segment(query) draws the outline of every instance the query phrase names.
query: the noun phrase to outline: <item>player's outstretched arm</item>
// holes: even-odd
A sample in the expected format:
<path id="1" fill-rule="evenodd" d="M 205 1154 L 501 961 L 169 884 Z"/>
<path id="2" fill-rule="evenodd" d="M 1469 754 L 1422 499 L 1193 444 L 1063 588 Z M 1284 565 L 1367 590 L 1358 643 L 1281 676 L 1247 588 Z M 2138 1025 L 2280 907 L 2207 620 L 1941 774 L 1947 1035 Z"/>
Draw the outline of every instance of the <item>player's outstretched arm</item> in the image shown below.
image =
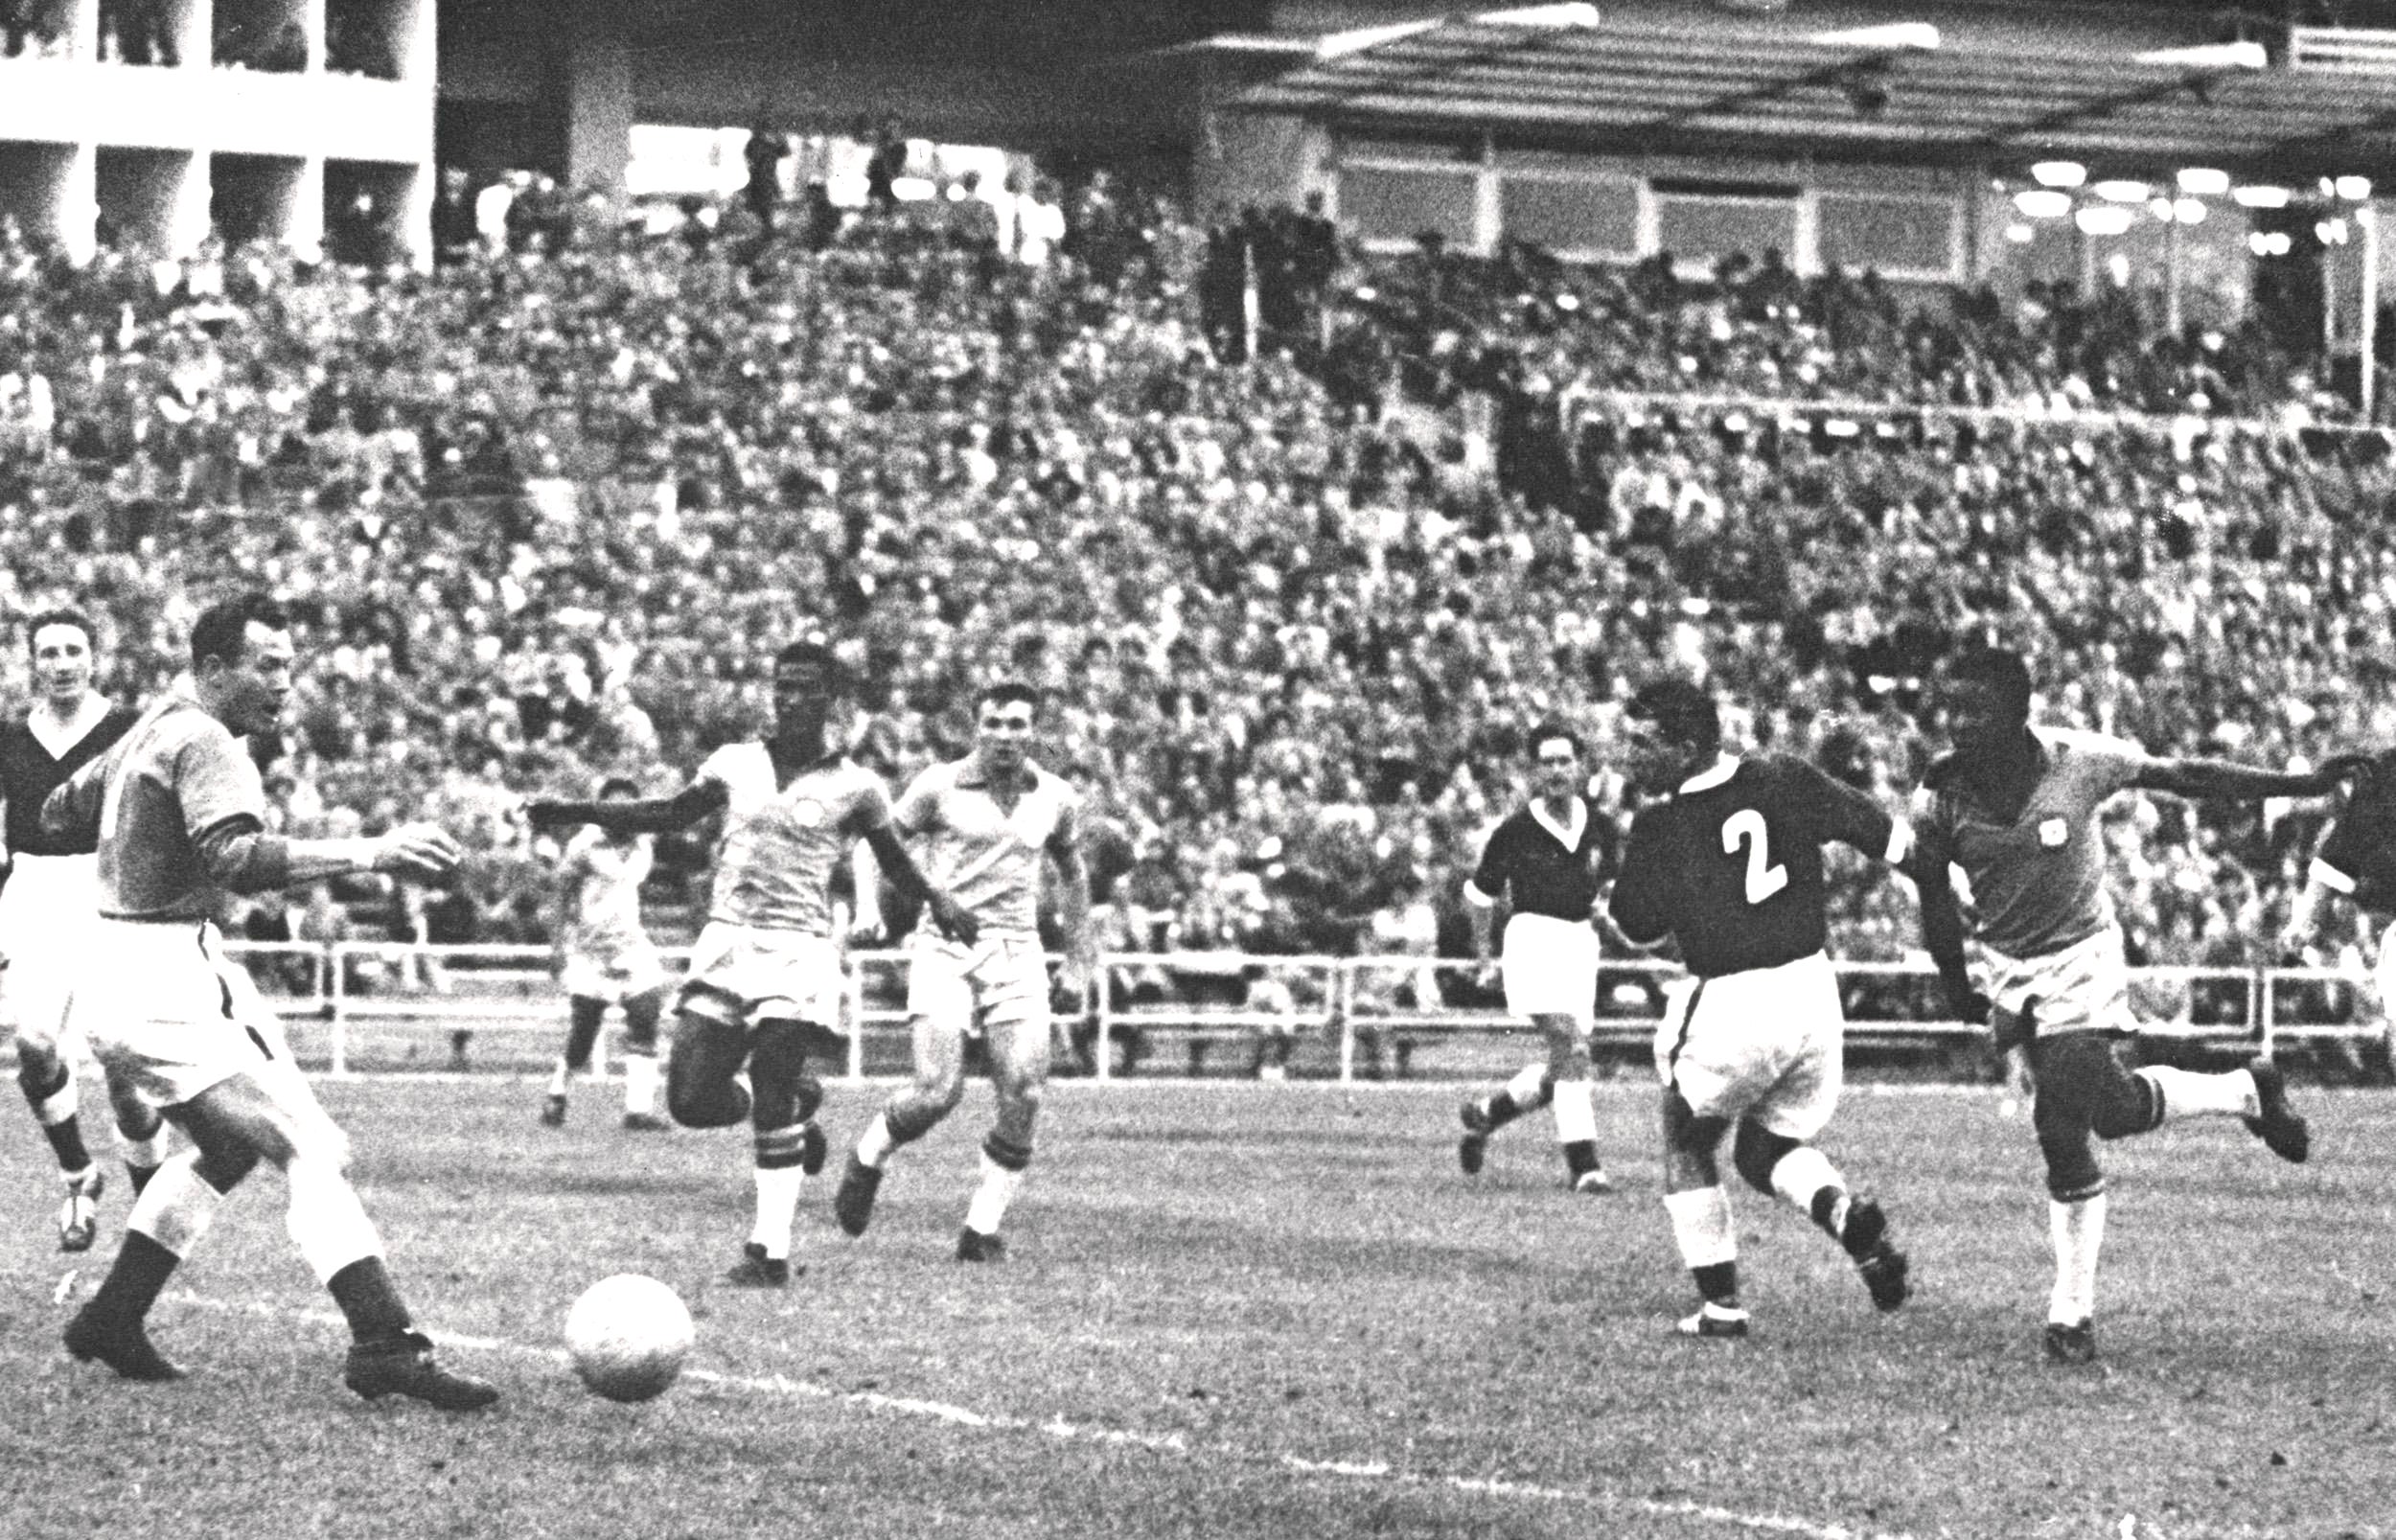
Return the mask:
<path id="1" fill-rule="evenodd" d="M 866 829 L 863 836 L 884 874 L 908 903 L 921 903 L 942 933 L 970 946 L 979 938 L 979 925 L 971 913 L 945 891 L 933 886 L 912 859 L 891 824 L 886 822 Z"/>
<path id="2" fill-rule="evenodd" d="M 727 788 L 712 778 L 701 778 L 671 797 L 597 801 L 536 800 L 525 804 L 525 816 L 535 831 L 548 831 L 591 823 L 613 833 L 667 833 L 686 828 L 728 805 Z"/>
<path id="3" fill-rule="evenodd" d="M 373 871 L 398 876 L 439 877 L 454 869 L 463 856 L 454 839 L 436 826 L 425 823 L 403 825 L 379 837 L 328 839 L 292 839 L 267 833 L 256 818 L 245 815 L 221 821 L 203 832 L 195 842 L 196 853 L 211 884 L 236 893 L 259 892 L 337 876 Z"/>
<path id="4" fill-rule="evenodd" d="M 2130 783 L 2134 787 L 2170 793 L 2195 799 L 2252 800 L 2276 796 L 2303 797 L 2328 794 L 2346 782 L 2369 771 L 2371 755 L 2343 754 L 2331 757 L 2317 770 L 2306 772 L 2276 772 L 2219 760 L 2197 758 L 2170 758 L 2154 761 Z"/>

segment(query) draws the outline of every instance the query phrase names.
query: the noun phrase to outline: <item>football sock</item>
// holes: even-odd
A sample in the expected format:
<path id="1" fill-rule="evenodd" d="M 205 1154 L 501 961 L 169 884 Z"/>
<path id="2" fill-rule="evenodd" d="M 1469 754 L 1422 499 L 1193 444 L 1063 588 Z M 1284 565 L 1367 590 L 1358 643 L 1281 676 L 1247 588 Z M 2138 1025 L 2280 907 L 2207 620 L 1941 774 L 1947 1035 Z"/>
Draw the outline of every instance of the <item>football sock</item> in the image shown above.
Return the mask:
<path id="1" fill-rule="evenodd" d="M 145 1187 L 127 1219 L 127 1232 L 107 1275 L 89 1302 L 95 1315 L 137 1322 L 145 1316 L 181 1260 L 208 1231 L 223 1195 L 198 1174 L 196 1152 L 188 1152 L 166 1162 Z"/>
<path id="2" fill-rule="evenodd" d="M 2050 1201 L 2050 1230 L 2057 1262 L 2056 1283 L 2050 1303 L 2049 1322 L 2072 1325 L 2092 1318 L 2096 1275 L 2106 1220 L 2107 1195 L 2101 1193 L 2077 1202 Z"/>
<path id="3" fill-rule="evenodd" d="M 128 1138 L 120 1127 L 118 1141 L 132 1190 L 138 1198 L 168 1157 L 170 1142 L 166 1126 L 162 1123 L 146 1138 Z"/>
<path id="4" fill-rule="evenodd" d="M 1020 1187 L 1033 1152 L 1029 1147 L 1003 1140 L 994 1134 L 983 1141 L 980 1163 L 981 1181 L 969 1206 L 964 1226 L 984 1235 L 996 1233 L 1009 1206 Z"/>
<path id="5" fill-rule="evenodd" d="M 1705 1299 L 1730 1307 L 1737 1307 L 1736 1240 L 1728 1194 L 1719 1184 L 1696 1190 L 1667 1194 L 1664 1200 L 1678 1249 Z"/>
<path id="6" fill-rule="evenodd" d="M 290 1161 L 285 1170 L 290 1195 L 287 1218 L 288 1232 L 321 1283 L 327 1283 L 358 1260 L 381 1254 L 381 1241 L 355 1190 L 335 1163 L 319 1156 L 300 1156 Z"/>
<path id="7" fill-rule="evenodd" d="M 877 1169 L 881 1168 L 897 1147 L 885 1114 L 877 1113 L 859 1138 L 855 1154 L 861 1164 Z"/>
<path id="8" fill-rule="evenodd" d="M 366 1255 L 349 1263 L 324 1281 L 341 1310 L 356 1342 L 388 1341 L 405 1335 L 412 1327 L 411 1318 L 389 1275 L 386 1264 L 380 1255 Z"/>
<path id="9" fill-rule="evenodd" d="M 563 1098 L 568 1094 L 571 1071 L 567 1061 L 562 1057 L 555 1063 L 545 1094 L 552 1097 Z"/>
<path id="10" fill-rule="evenodd" d="M 1587 1078 L 1555 1082 L 1551 1109 L 1558 1142 L 1563 1145 L 1587 1144 L 1594 1145 L 1597 1136 L 1594 1109 L 1594 1086 Z"/>
<path id="11" fill-rule="evenodd" d="M 91 1160 L 83 1140 L 79 1116 L 79 1101 L 71 1067 L 60 1060 L 47 1081 L 35 1081 L 30 1069 L 19 1071 L 20 1085 L 62 1172 L 80 1174 L 91 1165 Z"/>
<path id="12" fill-rule="evenodd" d="M 2259 1110 L 2252 1075 L 2245 1069 L 2222 1073 L 2201 1073 L 2165 1067 L 2146 1067 L 2132 1072 L 2152 1084 L 2162 1105 L 2161 1120 L 2199 1115 L 2258 1115 Z"/>
<path id="13" fill-rule="evenodd" d="M 1770 1180 L 1774 1193 L 1795 1209 L 1814 1219 L 1835 1238 L 1846 1208 L 1846 1184 L 1838 1171 L 1818 1148 L 1801 1143 L 1784 1154 L 1772 1166 Z M 1836 1195 L 1824 1207 L 1832 1210 L 1827 1224 L 1816 1202 L 1827 1188 Z"/>
<path id="14" fill-rule="evenodd" d="M 786 1167 L 756 1167 L 753 1172 L 756 1199 L 755 1220 L 749 1239 L 762 1247 L 769 1259 L 786 1260 L 791 1253 L 795 1211 L 805 1180 L 804 1171 L 795 1163 Z"/>
<path id="15" fill-rule="evenodd" d="M 625 1058 L 625 1111 L 628 1115 L 654 1115 L 660 1074 L 657 1057 L 655 1052 L 627 1051 Z"/>

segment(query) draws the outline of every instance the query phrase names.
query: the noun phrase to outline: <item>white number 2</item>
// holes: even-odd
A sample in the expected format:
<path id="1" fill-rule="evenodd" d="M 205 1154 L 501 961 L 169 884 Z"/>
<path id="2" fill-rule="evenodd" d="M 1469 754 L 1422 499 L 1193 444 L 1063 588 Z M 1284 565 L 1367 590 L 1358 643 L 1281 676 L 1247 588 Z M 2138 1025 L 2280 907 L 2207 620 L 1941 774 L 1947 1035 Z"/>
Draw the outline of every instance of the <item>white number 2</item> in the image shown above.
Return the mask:
<path id="1" fill-rule="evenodd" d="M 1750 905 L 1760 905 L 1785 886 L 1789 878 L 1785 866 L 1770 862 L 1767 847 L 1767 827 L 1761 812 L 1751 808 L 1736 812 L 1722 826 L 1722 848 L 1725 854 L 1735 853 L 1743 842 L 1746 846 L 1745 897 Z"/>

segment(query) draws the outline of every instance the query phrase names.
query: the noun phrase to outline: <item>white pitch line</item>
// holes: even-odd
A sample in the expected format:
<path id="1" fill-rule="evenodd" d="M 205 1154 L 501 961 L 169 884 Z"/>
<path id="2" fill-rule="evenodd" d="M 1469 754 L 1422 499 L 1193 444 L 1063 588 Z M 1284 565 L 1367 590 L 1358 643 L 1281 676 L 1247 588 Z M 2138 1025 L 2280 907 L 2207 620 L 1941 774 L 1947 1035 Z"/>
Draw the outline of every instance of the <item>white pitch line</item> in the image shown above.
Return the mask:
<path id="1" fill-rule="evenodd" d="M 1902 1533 L 1857 1529 L 1775 1514 L 1753 1513 L 1693 1501 L 1670 1502 L 1631 1496 L 1602 1488 L 1571 1488 L 1501 1479 L 1398 1470 L 1385 1460 L 1319 1460 L 1284 1454 L 1270 1461 L 1292 1475 L 1309 1479 L 1444 1490 L 1550 1504 L 1632 1510 L 1649 1518 L 1685 1518 L 1749 1532 L 1795 1536 L 1802 1540 L 1911 1540 Z M 1253 1462 L 1259 1457 L 1225 1446 L 1193 1446 L 1183 1437 L 1072 1423 L 1057 1417 L 1041 1420 L 981 1413 L 944 1402 L 868 1391 L 842 1391 L 778 1374 L 763 1376 L 687 1368 L 681 1378 L 722 1390 L 847 1404 L 866 1411 L 927 1419 L 981 1432 L 1038 1435 L 1064 1442 L 1139 1448 L 1194 1459 Z M 176 1303 L 204 1310 L 332 1326 L 346 1324 L 339 1313 L 214 1299 L 178 1290 L 165 1297 Z M 544 1348 L 505 1339 L 429 1331 L 426 1334 L 440 1345 L 505 1354 L 566 1366 L 570 1357 L 563 1348 Z"/>

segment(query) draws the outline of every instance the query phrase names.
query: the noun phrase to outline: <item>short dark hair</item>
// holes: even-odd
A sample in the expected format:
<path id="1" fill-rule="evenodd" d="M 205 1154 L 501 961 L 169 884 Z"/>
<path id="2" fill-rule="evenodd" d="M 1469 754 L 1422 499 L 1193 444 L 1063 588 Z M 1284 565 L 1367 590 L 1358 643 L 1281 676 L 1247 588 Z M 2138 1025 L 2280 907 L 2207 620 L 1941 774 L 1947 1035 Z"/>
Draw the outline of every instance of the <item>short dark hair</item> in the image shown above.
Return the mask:
<path id="1" fill-rule="evenodd" d="M 781 648 L 774 657 L 773 670 L 777 675 L 786 668 L 810 668 L 819 670 L 827 676 L 835 692 L 846 693 L 852 683 L 848 672 L 829 644 L 819 639 L 809 638 L 792 642 Z"/>
<path id="2" fill-rule="evenodd" d="M 1568 744 L 1577 757 L 1584 751 L 1584 746 L 1578 733 L 1558 721 L 1550 720 L 1541 722 L 1527 734 L 1524 746 L 1526 752 L 1535 757 L 1541 745 L 1553 741 L 1562 741 Z"/>
<path id="3" fill-rule="evenodd" d="M 1718 750 L 1721 739 L 1718 711 L 1712 695 L 1691 679 L 1669 677 L 1647 684 L 1634 695 L 1626 709 L 1630 719 L 1652 723 L 1670 742 L 1699 750 Z"/>
<path id="4" fill-rule="evenodd" d="M 1029 704 L 1036 714 L 1042 702 L 1041 693 L 1030 685 L 1017 680 L 1002 680 L 984 686 L 976 695 L 974 704 L 977 716 L 985 705 L 994 704 L 1005 705 L 1019 702 Z"/>
<path id="5" fill-rule="evenodd" d="M 271 631 L 288 631 L 292 623 L 288 611 L 279 600 L 263 590 L 250 590 L 206 608 L 195 622 L 190 640 L 191 658 L 195 669 L 211 657 L 230 662 L 241 660 L 247 649 L 246 628 L 254 623 Z"/>
<path id="6" fill-rule="evenodd" d="M 1976 645 L 1966 648 L 1946 661 L 1945 672 L 1949 680 L 1986 685 L 1995 691 L 2001 700 L 2026 720 L 2030 710 L 2034 683 L 2025 657 L 2017 651 L 1990 645 Z"/>
<path id="7" fill-rule="evenodd" d="M 89 646 L 96 651 L 98 639 L 96 629 L 90 619 L 82 612 L 69 609 L 59 608 L 42 611 L 32 616 L 26 622 L 26 640 L 30 652 L 41 631 L 54 626 L 69 626 L 81 631 Z"/>

